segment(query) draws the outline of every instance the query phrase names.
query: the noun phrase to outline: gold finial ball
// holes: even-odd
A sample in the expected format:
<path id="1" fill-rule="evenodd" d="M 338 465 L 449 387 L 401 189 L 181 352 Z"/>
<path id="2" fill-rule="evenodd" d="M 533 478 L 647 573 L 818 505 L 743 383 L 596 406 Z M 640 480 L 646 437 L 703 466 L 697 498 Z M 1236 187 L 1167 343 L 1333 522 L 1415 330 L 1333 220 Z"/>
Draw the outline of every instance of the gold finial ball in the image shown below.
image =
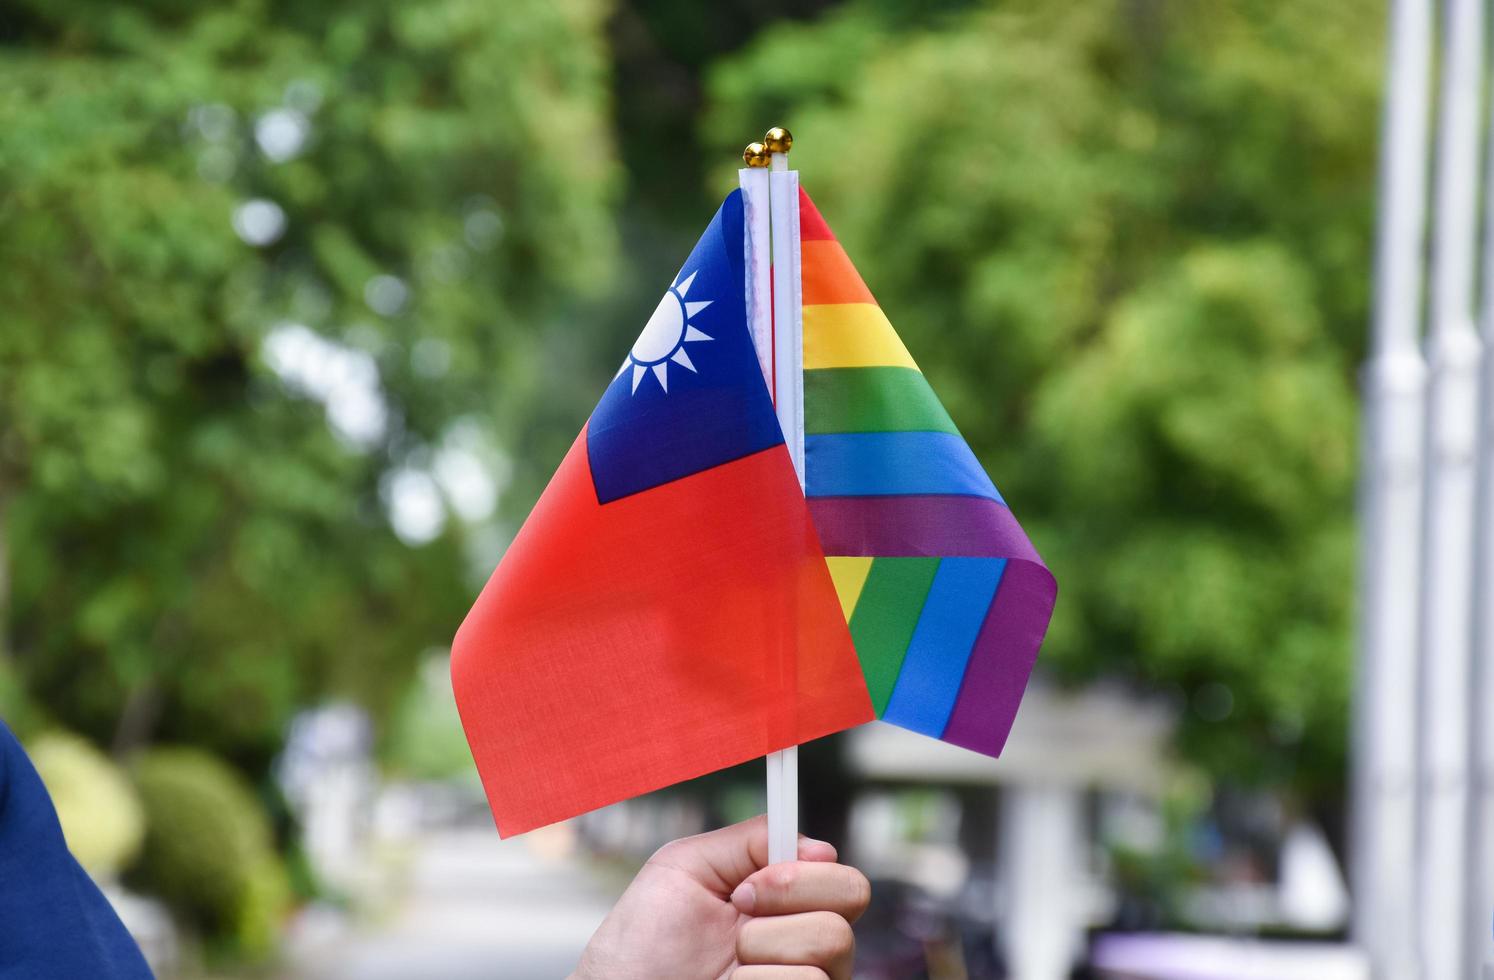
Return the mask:
<path id="1" fill-rule="evenodd" d="M 762 142 L 754 142 L 747 145 L 743 152 L 743 159 L 748 167 L 757 168 L 768 167 L 771 162 L 769 153 Z"/>
<path id="2" fill-rule="evenodd" d="M 782 127 L 773 127 L 767 131 L 763 144 L 769 153 L 788 153 L 792 147 L 793 141 L 792 134 L 786 129 Z"/>

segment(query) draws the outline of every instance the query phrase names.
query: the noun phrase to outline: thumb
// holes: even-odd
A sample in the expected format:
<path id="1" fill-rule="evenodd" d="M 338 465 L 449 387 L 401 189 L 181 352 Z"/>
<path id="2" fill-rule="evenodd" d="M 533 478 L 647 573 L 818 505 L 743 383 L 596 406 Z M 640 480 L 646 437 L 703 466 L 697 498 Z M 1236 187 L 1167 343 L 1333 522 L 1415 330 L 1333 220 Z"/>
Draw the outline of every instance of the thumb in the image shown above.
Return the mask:
<path id="1" fill-rule="evenodd" d="M 648 863 L 682 871 L 725 900 L 744 879 L 768 865 L 767 816 L 759 815 L 748 820 L 717 830 L 677 840 L 667 844 L 654 854 Z M 838 854 L 832 845 L 799 835 L 798 859 L 804 861 L 833 862 Z"/>

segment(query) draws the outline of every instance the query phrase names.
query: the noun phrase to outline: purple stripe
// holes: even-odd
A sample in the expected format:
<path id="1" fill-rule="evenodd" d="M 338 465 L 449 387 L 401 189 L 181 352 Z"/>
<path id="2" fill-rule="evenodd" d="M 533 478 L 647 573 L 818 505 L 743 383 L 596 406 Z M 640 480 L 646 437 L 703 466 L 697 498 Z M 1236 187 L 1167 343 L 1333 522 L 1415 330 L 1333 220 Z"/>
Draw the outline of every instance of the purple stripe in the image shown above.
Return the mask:
<path id="1" fill-rule="evenodd" d="M 1007 738 L 1051 616 L 1057 589 L 1056 581 L 1044 566 L 1028 561 L 1009 561 L 995 598 L 973 648 L 953 711 L 941 739 L 993 757 L 999 754 Z"/>
<path id="2" fill-rule="evenodd" d="M 991 557 L 1024 560 L 1041 564 L 1041 560 L 1007 506 L 988 498 L 957 495 L 902 495 L 894 496 L 818 497 L 807 501 L 826 556 L 929 557 Z"/>

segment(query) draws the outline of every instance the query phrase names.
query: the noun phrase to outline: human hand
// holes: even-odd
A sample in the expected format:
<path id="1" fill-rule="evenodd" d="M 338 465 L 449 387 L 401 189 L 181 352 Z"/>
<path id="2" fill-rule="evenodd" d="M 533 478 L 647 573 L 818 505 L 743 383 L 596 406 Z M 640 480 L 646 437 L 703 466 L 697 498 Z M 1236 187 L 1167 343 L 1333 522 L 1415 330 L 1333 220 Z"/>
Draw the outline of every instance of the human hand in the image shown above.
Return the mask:
<path id="1" fill-rule="evenodd" d="M 797 861 L 768 866 L 766 818 L 758 817 L 730 827 L 666 844 L 648 861 L 593 936 L 570 980 L 850 980 L 854 950 L 851 925 L 868 906 L 870 883 L 857 869 L 837 864 L 834 846 L 800 836 Z"/>

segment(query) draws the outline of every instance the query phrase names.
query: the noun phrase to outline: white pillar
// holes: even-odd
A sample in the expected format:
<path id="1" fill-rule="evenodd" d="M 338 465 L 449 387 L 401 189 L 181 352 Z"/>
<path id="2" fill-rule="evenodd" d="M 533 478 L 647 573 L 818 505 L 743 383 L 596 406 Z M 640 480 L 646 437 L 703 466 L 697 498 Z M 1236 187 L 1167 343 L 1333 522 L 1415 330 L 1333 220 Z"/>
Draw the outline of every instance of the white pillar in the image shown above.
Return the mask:
<path id="1" fill-rule="evenodd" d="M 1475 580 L 1475 642 L 1469 693 L 1471 745 L 1468 867 L 1464 924 L 1466 976 L 1494 978 L 1494 845 L 1494 358 L 1485 358 L 1483 374 L 1483 403 L 1481 424 L 1478 559 Z M 1484 332 L 1486 350 L 1494 340 L 1494 331 L 1486 324 Z M 1494 284 L 1494 275 L 1486 274 L 1486 282 Z"/>
<path id="2" fill-rule="evenodd" d="M 1390 14 L 1388 78 L 1381 152 L 1372 354 L 1364 375 L 1364 469 L 1361 486 L 1361 546 L 1359 650 L 1355 706 L 1352 816 L 1354 937 L 1370 956 L 1376 980 L 1414 980 L 1417 974 L 1414 946 L 1414 895 L 1416 648 L 1422 480 L 1422 400 L 1424 369 L 1417 342 L 1420 304 L 1432 16 L 1429 0 L 1393 0 Z"/>
<path id="3" fill-rule="evenodd" d="M 1085 846 L 1082 822 L 1082 793 L 1072 785 L 1012 785 L 1001 789 L 1001 828 L 998 852 L 1003 911 L 1001 934 L 1011 980 L 1066 980 L 1083 948 L 1082 896 L 1076 886 Z"/>
<path id="4" fill-rule="evenodd" d="M 1422 974 L 1427 980 L 1461 980 L 1464 976 L 1468 767 L 1474 517 L 1480 345 L 1473 321 L 1483 47 L 1482 0 L 1446 0 L 1443 27 L 1443 65 L 1437 149 L 1435 231 L 1432 268 L 1431 317 L 1427 348 L 1430 383 L 1428 401 L 1423 592 L 1420 635 L 1417 882 L 1418 940 Z"/>
<path id="5" fill-rule="evenodd" d="M 1494 348 L 1494 192 L 1494 127 L 1491 131 L 1485 164 L 1485 222 L 1482 284 L 1481 336 L 1483 347 L 1479 449 L 1478 453 L 1477 552 L 1474 579 L 1474 643 L 1469 691 L 1470 745 L 1469 843 L 1464 924 L 1465 976 L 1494 978 L 1494 859 L 1494 358 L 1487 353 Z M 1494 97 L 1489 103 L 1490 123 L 1494 126 Z"/>

